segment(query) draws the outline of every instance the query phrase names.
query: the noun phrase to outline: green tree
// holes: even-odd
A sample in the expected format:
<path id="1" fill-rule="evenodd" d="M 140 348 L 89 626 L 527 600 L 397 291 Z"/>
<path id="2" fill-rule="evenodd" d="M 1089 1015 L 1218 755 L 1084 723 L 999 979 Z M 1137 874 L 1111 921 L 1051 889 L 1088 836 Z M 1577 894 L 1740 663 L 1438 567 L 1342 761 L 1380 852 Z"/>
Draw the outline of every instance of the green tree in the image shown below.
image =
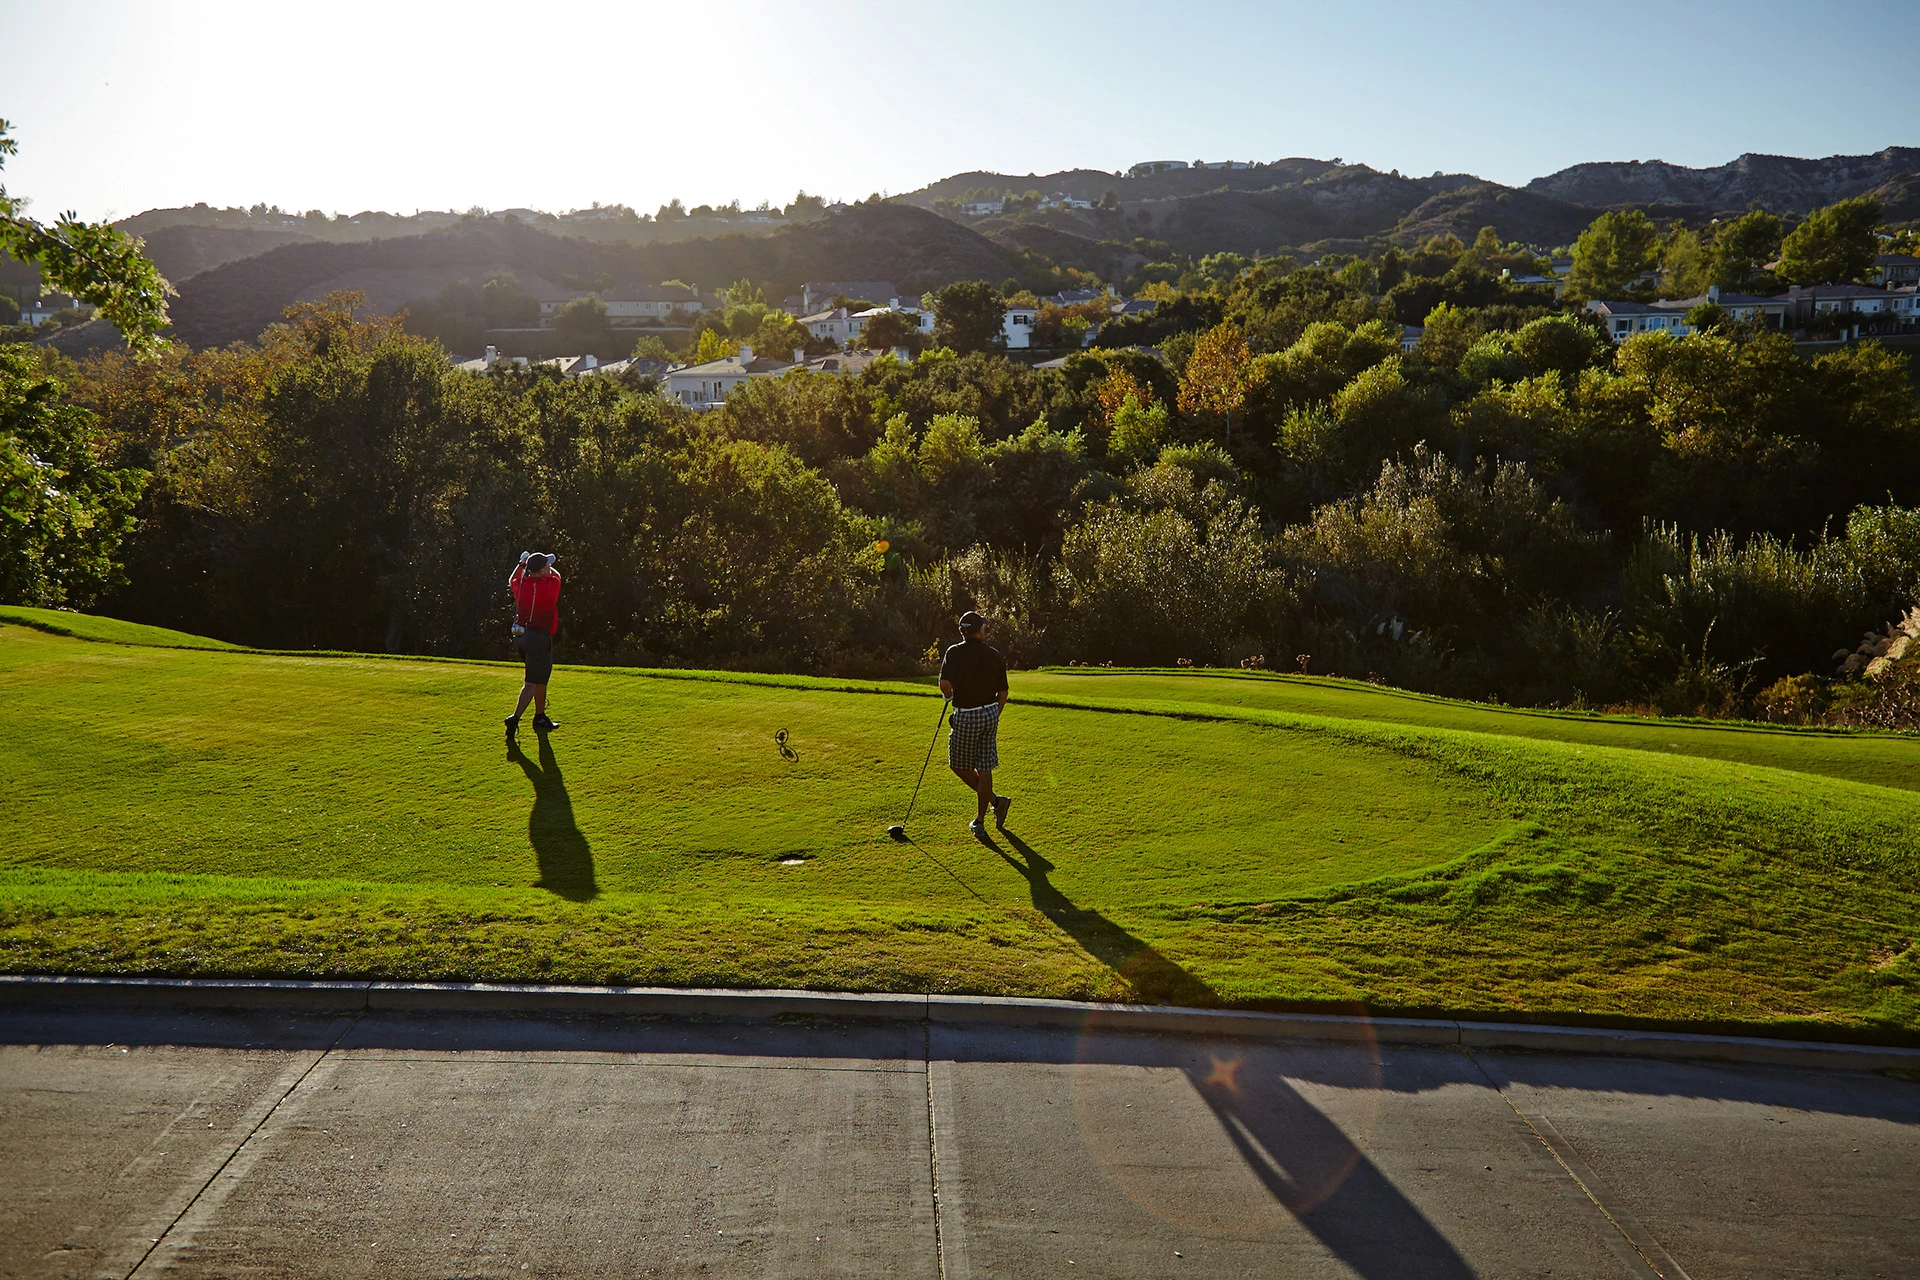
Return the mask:
<path id="1" fill-rule="evenodd" d="M 738 353 L 739 344 L 729 341 L 712 328 L 701 332 L 699 339 L 692 358 L 694 364 L 702 364 L 732 356 Z"/>
<path id="2" fill-rule="evenodd" d="M 954 283 L 931 294 L 936 320 L 935 343 L 963 354 L 986 351 L 1001 345 L 1006 304 L 1001 294 L 986 282 L 979 280 Z"/>
<path id="3" fill-rule="evenodd" d="M 63 386 L 40 371 L 34 354 L 17 344 L 0 346 L 0 602 L 44 606 L 86 606 L 120 579 L 118 551 L 135 524 L 134 505 L 148 477 L 146 472 L 107 466 L 94 414 L 63 402 Z"/>
<path id="4" fill-rule="evenodd" d="M 1677 298 L 1693 297 L 1704 293 L 1709 285 L 1714 283 L 1714 256 L 1711 246 L 1697 233 L 1676 223 L 1670 232 L 1662 252 L 1661 275 L 1662 289 L 1666 296 Z"/>
<path id="5" fill-rule="evenodd" d="M 26 201 L 0 188 L 0 250 L 21 261 L 38 263 L 45 281 L 93 306 L 119 330 L 131 349 L 143 353 L 163 343 L 162 335 L 168 323 L 166 298 L 174 291 L 152 263 L 141 254 L 142 243 L 106 224 L 83 223 L 72 213 L 64 213 L 50 228 L 25 215 Z M 0 119 L 0 166 L 18 150 L 8 122 Z"/>
<path id="6" fill-rule="evenodd" d="M 1771 283 L 1764 268 L 1778 256 L 1783 236 L 1780 218 L 1761 210 L 1755 210 L 1719 227 L 1713 240 L 1713 283 L 1726 290 L 1755 291 Z"/>
<path id="7" fill-rule="evenodd" d="M 863 328 L 860 340 L 862 346 L 875 349 L 905 348 L 912 354 L 917 354 L 922 344 L 922 336 L 914 319 L 902 313 L 889 311 L 868 320 Z"/>
<path id="8" fill-rule="evenodd" d="M 1143 405 L 1137 395 L 1129 394 L 1123 403 L 1113 412 L 1107 448 L 1109 470 L 1116 474 L 1150 463 L 1157 457 L 1170 435 L 1169 415 L 1165 405 L 1150 401 Z"/>
<path id="9" fill-rule="evenodd" d="M 554 325 L 556 332 L 571 345 L 590 351 L 607 344 L 610 336 L 606 304 L 597 297 L 589 296 L 574 299 L 563 306 L 556 315 Z"/>
<path id="10" fill-rule="evenodd" d="M 1867 276 L 1877 251 L 1876 231 L 1884 213 L 1878 197 L 1864 196 L 1847 199 L 1814 211 L 1782 242 L 1779 274 L 1790 283 L 1804 285 L 1859 282 Z"/>
<path id="11" fill-rule="evenodd" d="M 1568 293 L 1582 299 L 1615 295 L 1656 265 L 1660 247 L 1660 234 L 1650 219 L 1637 209 L 1603 213 L 1581 235 L 1574 246 Z"/>
<path id="12" fill-rule="evenodd" d="M 1444 301 L 1427 314 L 1417 348 L 1422 358 L 1435 367 L 1446 369 L 1456 369 L 1480 332 L 1469 314 Z"/>

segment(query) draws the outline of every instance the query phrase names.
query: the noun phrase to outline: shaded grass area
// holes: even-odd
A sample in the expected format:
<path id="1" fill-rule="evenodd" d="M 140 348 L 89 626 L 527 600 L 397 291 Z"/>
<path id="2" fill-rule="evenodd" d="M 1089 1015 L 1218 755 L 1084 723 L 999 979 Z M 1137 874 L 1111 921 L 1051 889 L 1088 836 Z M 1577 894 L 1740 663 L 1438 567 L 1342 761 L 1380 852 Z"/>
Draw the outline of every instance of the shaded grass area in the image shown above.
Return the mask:
<path id="1" fill-rule="evenodd" d="M 36 629 L 51 634 L 101 642 L 147 646 L 229 650 L 237 648 L 226 642 L 165 628 L 72 612 L 23 606 L 0 605 L 0 622 Z"/>
<path id="2" fill-rule="evenodd" d="M 0 856 L 0 968 L 22 971 L 476 979 L 966 992 L 1295 1008 L 1336 1006 L 1896 1036 L 1920 1033 L 1920 960 L 1913 945 L 1920 886 L 1912 845 L 1920 794 L 1757 763 L 1345 715 L 1194 698 L 1186 676 L 1098 679 L 1019 674 L 1002 736 L 1002 789 L 1017 796 L 1009 834 L 982 845 L 963 831 L 972 805 L 936 760 L 905 846 L 882 837 L 904 803 L 939 702 L 924 687 L 563 669 L 553 683 L 559 735 L 509 755 L 498 733 L 518 678 L 507 666 L 122 647 L 0 628 L 0 683 L 16 713 L 0 752 L 26 814 Z M 1813 763 L 1837 735 L 1785 733 L 1786 752 Z M 798 758 L 785 759 L 772 736 L 783 727 Z"/>

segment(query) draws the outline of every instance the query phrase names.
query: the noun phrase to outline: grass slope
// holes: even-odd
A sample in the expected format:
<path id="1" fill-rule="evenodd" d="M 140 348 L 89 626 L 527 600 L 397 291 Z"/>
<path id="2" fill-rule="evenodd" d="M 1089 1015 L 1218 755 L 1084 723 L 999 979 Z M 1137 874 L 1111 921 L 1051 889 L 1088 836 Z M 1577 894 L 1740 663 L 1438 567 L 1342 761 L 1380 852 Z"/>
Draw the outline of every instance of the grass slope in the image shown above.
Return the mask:
<path id="1" fill-rule="evenodd" d="M 1351 1006 L 1905 1035 L 1920 1032 L 1920 960 L 1912 943 L 1920 880 L 1911 846 L 1920 795 L 1815 770 L 1837 735 L 1764 735 L 1764 763 L 1418 722 L 1418 715 L 1523 716 L 1406 698 L 1407 719 L 1389 722 L 1378 690 L 1247 680 L 1259 697 L 1186 676 L 1019 675 L 1003 736 L 1002 788 L 1018 796 L 1011 833 L 981 845 L 965 834 L 966 796 L 936 760 L 905 846 L 880 835 L 904 802 L 940 704 L 924 686 L 563 668 L 553 686 L 562 729 L 545 749 L 504 753 L 496 726 L 518 680 L 509 666 L 107 645 L 18 626 L 0 628 L 0 684 L 16 714 L 0 748 L 20 817 L 0 859 L 0 967 L 17 971 L 404 977 L 934 990 L 1293 1007 Z M 1806 770 L 1777 767 L 1792 741 Z M 783 727 L 798 758 L 785 759 L 772 736 Z"/>
<path id="2" fill-rule="evenodd" d="M 1335 678 L 1212 671 L 1155 671 L 1051 668 L 1023 676 L 1022 690 L 1076 700 L 1171 701 L 1218 707 L 1259 709 L 1476 732 L 1692 756 L 1768 766 L 1920 791 L 1920 736 L 1847 729 L 1808 730 L 1739 722 L 1611 717 L 1589 713 L 1500 707 L 1464 702 Z"/>

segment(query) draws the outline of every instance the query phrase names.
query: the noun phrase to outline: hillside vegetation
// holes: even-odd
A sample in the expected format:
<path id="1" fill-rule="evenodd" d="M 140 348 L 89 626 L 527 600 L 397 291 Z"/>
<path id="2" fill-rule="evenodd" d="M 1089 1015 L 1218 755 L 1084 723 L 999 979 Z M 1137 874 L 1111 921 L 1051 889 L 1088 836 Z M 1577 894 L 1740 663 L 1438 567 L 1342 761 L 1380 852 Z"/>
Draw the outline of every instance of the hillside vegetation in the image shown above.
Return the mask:
<path id="1" fill-rule="evenodd" d="M 1852 1036 L 1920 1033 L 1913 923 L 1920 882 L 1910 835 L 1920 813 L 1915 793 L 1742 759 L 1668 754 L 1392 721 L 1393 694 L 1264 680 L 1250 686 L 1326 695 L 1374 719 L 1203 703 L 1191 676 L 1019 676 L 1003 732 L 1001 786 L 1017 798 L 1007 833 L 976 843 L 952 779 L 931 776 L 904 845 L 881 836 L 902 808 L 939 702 L 924 686 L 599 669 L 557 673 L 557 735 L 503 754 L 496 717 L 518 681 L 505 665 L 215 652 L 105 643 L 0 626 L 0 679 L 18 713 L 0 753 L 31 822 L 0 857 L 0 966 L 16 971 L 587 981 L 967 992 L 1737 1026 Z"/>

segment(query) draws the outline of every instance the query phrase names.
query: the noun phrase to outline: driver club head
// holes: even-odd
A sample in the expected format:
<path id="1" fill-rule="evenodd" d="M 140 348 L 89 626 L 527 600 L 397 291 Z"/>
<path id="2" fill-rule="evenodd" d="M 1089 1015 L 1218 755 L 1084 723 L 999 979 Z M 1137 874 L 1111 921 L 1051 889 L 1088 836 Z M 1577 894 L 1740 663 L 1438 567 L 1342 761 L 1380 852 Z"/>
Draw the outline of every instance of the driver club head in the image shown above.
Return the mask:
<path id="1" fill-rule="evenodd" d="M 901 823 L 887 827 L 887 835 L 893 839 L 900 842 L 906 842 L 907 838 L 904 827 Z"/>

